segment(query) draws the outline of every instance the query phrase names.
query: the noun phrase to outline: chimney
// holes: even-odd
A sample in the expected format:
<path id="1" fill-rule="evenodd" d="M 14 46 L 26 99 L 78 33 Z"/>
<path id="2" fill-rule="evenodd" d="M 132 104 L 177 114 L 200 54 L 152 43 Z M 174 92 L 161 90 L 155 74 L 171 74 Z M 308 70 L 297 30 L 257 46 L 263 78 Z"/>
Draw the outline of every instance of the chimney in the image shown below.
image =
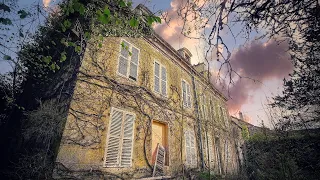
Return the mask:
<path id="1" fill-rule="evenodd" d="M 191 59 L 192 55 L 191 52 L 186 48 L 184 47 L 182 48 L 178 50 L 177 50 L 181 57 L 183 57 L 185 61 L 189 63 L 190 65 L 191 63 Z"/>
<path id="2" fill-rule="evenodd" d="M 244 119 L 243 120 L 243 115 L 241 111 L 239 111 L 239 119 L 243 121 Z"/>
<path id="3" fill-rule="evenodd" d="M 202 73 L 206 71 L 205 65 L 202 61 L 202 63 L 199 63 L 193 66 L 196 70 L 197 72 Z"/>

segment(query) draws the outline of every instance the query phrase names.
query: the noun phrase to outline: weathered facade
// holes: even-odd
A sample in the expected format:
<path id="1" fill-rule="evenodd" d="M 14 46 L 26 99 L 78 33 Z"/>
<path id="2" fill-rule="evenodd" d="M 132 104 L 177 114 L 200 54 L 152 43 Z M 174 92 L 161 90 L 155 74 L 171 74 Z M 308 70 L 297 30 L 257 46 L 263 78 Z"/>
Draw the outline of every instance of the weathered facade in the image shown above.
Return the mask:
<path id="1" fill-rule="evenodd" d="M 62 178 L 72 176 L 103 178 L 119 178 L 128 179 L 150 177 L 153 173 L 153 167 L 157 157 L 157 148 L 160 144 L 165 150 L 164 171 L 161 175 L 175 177 L 193 170 L 205 169 L 222 175 L 239 173 L 239 158 L 236 142 L 232 135 L 231 120 L 228 114 L 225 97 L 207 81 L 205 68 L 200 64 L 194 66 L 189 62 L 193 55 L 185 48 L 176 51 L 158 35 L 146 38 L 104 38 L 102 47 L 98 47 L 98 37 L 93 39 L 88 43 L 77 80 L 70 107 L 62 139 L 56 160 L 55 178 Z"/>

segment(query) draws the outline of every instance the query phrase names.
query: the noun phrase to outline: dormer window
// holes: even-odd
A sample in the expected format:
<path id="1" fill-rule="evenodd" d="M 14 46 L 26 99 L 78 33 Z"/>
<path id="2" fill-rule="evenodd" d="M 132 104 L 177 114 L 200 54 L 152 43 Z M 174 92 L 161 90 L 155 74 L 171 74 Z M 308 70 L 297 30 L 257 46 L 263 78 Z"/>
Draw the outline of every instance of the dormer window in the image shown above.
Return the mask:
<path id="1" fill-rule="evenodd" d="M 179 48 L 178 52 L 181 56 L 182 57 L 184 58 L 186 62 L 191 63 L 191 59 L 192 55 L 190 51 L 186 48 L 185 47 L 180 49 Z"/>

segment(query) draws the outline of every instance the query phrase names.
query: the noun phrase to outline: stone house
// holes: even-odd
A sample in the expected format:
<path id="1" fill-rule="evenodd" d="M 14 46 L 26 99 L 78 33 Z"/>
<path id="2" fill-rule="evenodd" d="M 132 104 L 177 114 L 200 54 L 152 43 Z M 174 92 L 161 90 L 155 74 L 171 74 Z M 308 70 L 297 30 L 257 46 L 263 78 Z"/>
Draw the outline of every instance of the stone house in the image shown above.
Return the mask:
<path id="1" fill-rule="evenodd" d="M 192 55 L 188 49 L 184 48 L 176 50 L 158 35 L 155 34 L 149 37 L 138 38 L 116 37 L 104 37 L 102 46 L 98 46 L 99 37 L 93 38 L 86 48 L 78 76 L 62 138 L 56 159 L 55 178 L 78 177 L 89 177 L 94 179 L 113 178 L 136 179 L 154 176 L 176 177 L 182 174 L 202 169 L 223 175 L 229 175 L 238 173 L 239 167 L 239 158 L 237 152 L 236 141 L 232 135 L 231 120 L 226 105 L 227 98 L 212 85 L 206 78 L 207 73 L 204 64 L 191 65 Z M 159 173 L 154 173 L 154 165 L 159 166 Z M 161 148 L 163 161 L 159 161 Z"/>

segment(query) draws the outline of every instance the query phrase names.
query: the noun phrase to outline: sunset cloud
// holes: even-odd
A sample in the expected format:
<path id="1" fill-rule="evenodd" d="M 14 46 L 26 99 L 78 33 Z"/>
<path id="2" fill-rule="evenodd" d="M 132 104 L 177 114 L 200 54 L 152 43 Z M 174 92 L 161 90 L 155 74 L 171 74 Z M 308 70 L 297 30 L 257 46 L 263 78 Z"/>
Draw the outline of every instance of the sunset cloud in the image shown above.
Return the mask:
<path id="1" fill-rule="evenodd" d="M 292 71 L 293 67 L 290 61 L 290 55 L 286 52 L 289 45 L 285 42 L 279 44 L 275 41 L 262 42 L 258 41 L 252 41 L 247 45 L 240 48 L 233 52 L 230 60 L 233 70 L 242 76 L 247 78 L 239 78 L 234 75 L 234 84 L 227 89 L 225 79 L 221 78 L 225 73 L 226 69 L 222 68 L 220 73 L 219 68 L 224 61 L 216 55 L 217 51 L 221 52 L 224 56 L 227 53 L 225 48 L 220 44 L 214 47 L 201 40 L 189 38 L 182 34 L 191 28 L 191 32 L 189 36 L 198 38 L 201 33 L 205 34 L 204 28 L 196 29 L 197 25 L 203 25 L 207 19 L 200 18 L 199 14 L 188 14 L 186 25 L 181 18 L 184 13 L 185 6 L 188 1 L 184 0 L 171 0 L 170 7 L 165 13 L 167 22 L 163 19 L 162 24 L 157 24 L 154 28 L 157 33 L 176 49 L 184 47 L 188 48 L 194 56 L 190 59 L 193 65 L 208 60 L 211 74 L 211 81 L 215 86 L 226 94 L 229 98 L 228 105 L 230 114 L 240 111 L 242 107 L 247 107 L 246 111 L 257 109 L 254 106 L 261 106 L 261 102 L 257 102 L 257 95 L 262 95 L 264 83 L 272 81 L 274 84 L 281 84 L 282 79 L 287 76 Z M 229 50 L 237 48 L 226 38 L 227 45 Z M 199 6 L 206 6 L 203 0 L 195 0 L 194 2 Z M 223 37 L 229 36 L 226 28 L 220 32 Z M 256 117 L 245 115 L 247 120 L 254 122 Z M 206 27 L 210 28 L 211 24 L 209 22 Z M 219 72 L 220 78 L 217 78 Z M 277 92 L 274 88 L 272 91 Z M 225 23 L 228 19 L 224 19 Z M 255 83 L 252 79 L 256 80 Z M 252 106 L 247 106 L 251 104 Z"/>
<path id="2" fill-rule="evenodd" d="M 43 0 L 43 3 L 44 7 L 48 7 L 52 0 Z"/>
<path id="3" fill-rule="evenodd" d="M 285 77 L 292 71 L 293 67 L 290 61 L 290 57 L 286 50 L 288 49 L 288 45 L 284 42 L 279 44 L 275 41 L 271 41 L 267 43 L 253 41 L 248 46 L 241 48 L 236 52 L 235 52 L 231 58 L 231 64 L 233 69 L 237 72 L 243 77 L 248 77 L 258 81 L 255 82 L 252 80 L 244 78 L 238 80 L 230 89 L 230 95 L 232 99 L 228 101 L 229 109 L 232 112 L 238 111 L 242 105 L 250 102 L 251 95 L 249 94 L 257 90 L 262 86 L 264 81 L 275 79 L 281 80 Z"/>
<path id="4" fill-rule="evenodd" d="M 187 16 L 185 21 L 181 18 L 182 14 L 184 15 L 187 4 L 188 1 L 184 0 L 172 0 L 170 4 L 170 8 L 163 14 L 164 19 L 162 24 L 156 25 L 154 28 L 157 33 L 176 49 L 180 48 L 185 47 L 190 50 L 193 56 L 191 60 L 193 64 L 200 62 L 203 62 L 203 53 L 204 55 L 203 49 L 202 40 L 196 39 L 200 37 L 199 35 L 199 30 L 196 30 L 196 27 L 199 27 L 203 23 L 204 19 L 201 19 L 199 15 L 194 13 L 189 12 Z M 187 36 L 186 36 L 182 33 L 187 33 Z"/>

